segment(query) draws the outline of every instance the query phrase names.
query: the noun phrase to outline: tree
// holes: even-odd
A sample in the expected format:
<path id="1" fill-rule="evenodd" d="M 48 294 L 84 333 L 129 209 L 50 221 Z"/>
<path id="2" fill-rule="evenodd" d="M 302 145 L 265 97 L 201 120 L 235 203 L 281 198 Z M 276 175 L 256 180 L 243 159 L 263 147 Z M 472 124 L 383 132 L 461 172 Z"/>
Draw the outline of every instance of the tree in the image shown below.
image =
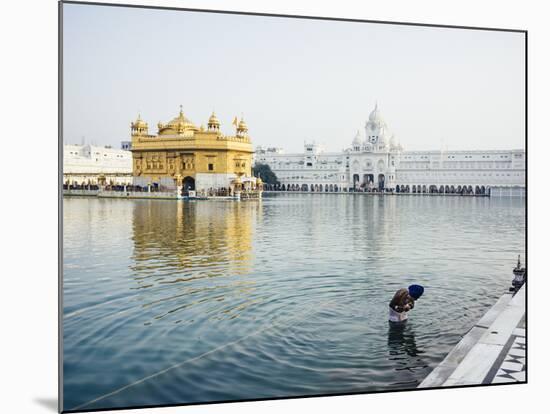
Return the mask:
<path id="1" fill-rule="evenodd" d="M 280 183 L 275 173 L 273 172 L 268 164 L 256 163 L 252 170 L 252 174 L 257 177 L 258 175 L 264 183 L 276 185 Z"/>

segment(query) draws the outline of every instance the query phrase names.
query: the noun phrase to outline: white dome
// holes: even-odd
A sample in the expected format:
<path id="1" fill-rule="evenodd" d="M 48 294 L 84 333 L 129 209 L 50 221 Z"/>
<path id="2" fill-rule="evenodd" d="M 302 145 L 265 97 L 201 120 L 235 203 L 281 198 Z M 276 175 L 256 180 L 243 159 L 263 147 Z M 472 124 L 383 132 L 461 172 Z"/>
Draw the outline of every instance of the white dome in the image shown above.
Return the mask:
<path id="1" fill-rule="evenodd" d="M 384 122 L 380 114 L 380 112 L 378 108 L 378 106 L 376 103 L 374 110 L 370 113 L 369 117 L 369 121 L 373 122 L 377 122 L 382 123 Z"/>
<path id="2" fill-rule="evenodd" d="M 382 117 L 378 108 L 378 106 L 376 103 L 374 110 L 370 113 L 368 122 L 366 124 L 366 128 L 369 129 L 373 130 L 380 129 L 384 129 L 386 126 L 386 124 Z"/>
<path id="3" fill-rule="evenodd" d="M 361 140 L 360 133 L 358 130 L 357 132 L 354 139 L 353 138 L 352 144 L 355 146 L 359 146 L 361 144 Z"/>

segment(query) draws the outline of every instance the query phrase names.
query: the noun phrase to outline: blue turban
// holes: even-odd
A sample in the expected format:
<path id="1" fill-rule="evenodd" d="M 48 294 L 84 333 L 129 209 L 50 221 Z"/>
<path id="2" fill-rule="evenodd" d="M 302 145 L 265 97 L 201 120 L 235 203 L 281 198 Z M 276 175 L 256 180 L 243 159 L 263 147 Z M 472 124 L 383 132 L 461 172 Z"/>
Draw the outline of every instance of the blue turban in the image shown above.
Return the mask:
<path id="1" fill-rule="evenodd" d="M 424 289 L 423 287 L 419 285 L 414 284 L 408 287 L 409 296 L 410 295 L 412 297 L 416 300 L 420 297 L 421 297 L 424 291 Z"/>

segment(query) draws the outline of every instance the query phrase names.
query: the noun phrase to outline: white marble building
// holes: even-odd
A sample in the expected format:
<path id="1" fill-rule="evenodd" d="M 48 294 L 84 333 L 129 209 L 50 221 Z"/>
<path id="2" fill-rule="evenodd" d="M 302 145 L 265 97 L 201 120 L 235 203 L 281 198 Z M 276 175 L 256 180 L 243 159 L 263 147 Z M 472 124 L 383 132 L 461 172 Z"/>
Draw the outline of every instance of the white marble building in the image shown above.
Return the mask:
<path id="1" fill-rule="evenodd" d="M 305 143 L 303 153 L 286 154 L 280 149 L 257 149 L 255 156 L 257 162 L 269 164 L 281 182 L 280 189 L 306 191 L 387 191 L 417 193 L 451 193 L 488 194 L 490 189 L 492 195 L 523 195 L 525 187 L 525 153 L 523 149 L 514 150 L 438 151 L 405 151 L 390 132 L 376 104 L 366 123 L 364 135 L 358 131 L 349 148 L 339 152 L 325 152 L 322 147 L 314 143 Z"/>
<path id="2" fill-rule="evenodd" d="M 106 184 L 118 184 L 123 185 L 132 183 L 132 156 L 130 151 L 90 145 L 64 145 L 63 158 L 63 180 L 64 184 L 79 185 L 94 184 L 99 184 L 101 180 Z"/>
<path id="3" fill-rule="evenodd" d="M 304 153 L 286 154 L 279 149 L 270 148 L 266 149 L 260 148 L 256 150 L 255 158 L 256 162 L 268 164 L 278 177 L 281 183 L 285 185 L 285 189 L 290 186 L 303 191 L 324 191 L 324 187 L 331 188 L 333 192 L 336 185 L 340 190 L 347 186 L 348 176 L 346 172 L 346 156 L 342 153 L 335 153 L 325 152 L 322 147 L 314 143 L 304 143 Z"/>

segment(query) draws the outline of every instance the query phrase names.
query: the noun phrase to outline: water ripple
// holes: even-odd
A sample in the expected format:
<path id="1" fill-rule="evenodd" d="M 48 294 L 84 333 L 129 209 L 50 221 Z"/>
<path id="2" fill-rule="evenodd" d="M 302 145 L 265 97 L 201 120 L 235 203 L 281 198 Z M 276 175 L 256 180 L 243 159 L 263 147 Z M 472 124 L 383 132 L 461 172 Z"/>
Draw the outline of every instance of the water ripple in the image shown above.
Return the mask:
<path id="1" fill-rule="evenodd" d="M 282 194 L 259 202 L 227 203 L 186 203 L 133 200 L 64 199 L 64 392 L 66 407 L 98 408 L 380 390 L 414 388 L 495 301 L 509 283 L 516 255 L 524 253 L 524 201 L 514 199 L 406 197 L 368 197 Z M 387 304 L 396 289 L 415 282 L 423 284 L 427 291 L 415 308 L 408 323 L 398 330 L 387 324 Z"/>

